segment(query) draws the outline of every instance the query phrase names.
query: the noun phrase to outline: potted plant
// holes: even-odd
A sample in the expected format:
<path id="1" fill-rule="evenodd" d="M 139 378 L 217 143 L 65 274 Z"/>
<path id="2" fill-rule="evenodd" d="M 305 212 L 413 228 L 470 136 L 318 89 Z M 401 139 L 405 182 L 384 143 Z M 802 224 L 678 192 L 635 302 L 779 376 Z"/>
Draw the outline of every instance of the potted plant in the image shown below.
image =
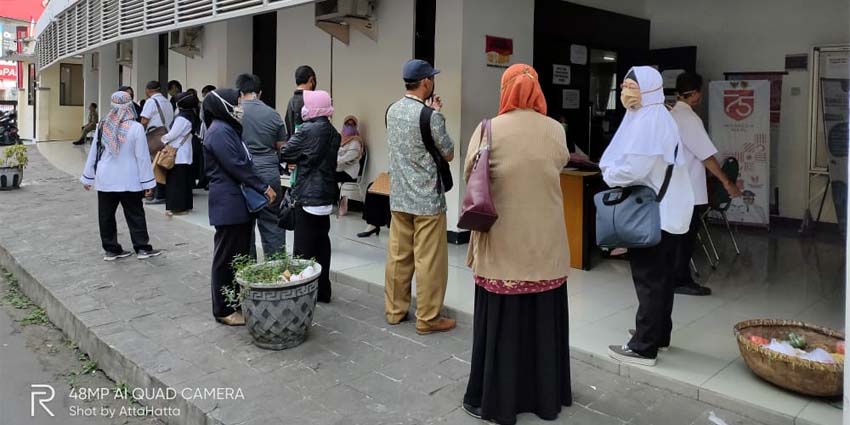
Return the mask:
<path id="1" fill-rule="evenodd" d="M 27 166 L 28 162 L 27 150 L 24 145 L 14 145 L 3 150 L 3 154 L 0 158 L 0 190 L 9 190 L 19 188 L 23 177 L 23 169 Z"/>
<path id="2" fill-rule="evenodd" d="M 322 267 L 315 261 L 298 258 L 283 253 L 268 257 L 266 261 L 259 263 L 245 256 L 237 256 L 233 262 L 238 290 L 231 288 L 224 288 L 223 293 L 231 306 L 235 308 L 241 306 L 246 323 L 256 345 L 262 348 L 274 350 L 281 350 L 297 346 L 306 340 L 311 325 L 317 298 L 318 280 Z"/>

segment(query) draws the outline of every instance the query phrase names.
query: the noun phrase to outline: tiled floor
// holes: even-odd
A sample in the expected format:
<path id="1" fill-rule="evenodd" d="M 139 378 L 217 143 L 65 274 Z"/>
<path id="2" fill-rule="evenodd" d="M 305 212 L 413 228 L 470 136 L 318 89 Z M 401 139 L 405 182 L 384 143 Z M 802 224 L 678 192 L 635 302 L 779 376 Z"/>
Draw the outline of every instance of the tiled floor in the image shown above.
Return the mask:
<path id="1" fill-rule="evenodd" d="M 765 383 L 751 373 L 740 358 L 731 327 L 739 321 L 756 318 L 794 319 L 843 330 L 845 289 L 843 241 L 831 237 L 802 238 L 791 230 L 776 230 L 771 233 L 759 230 L 740 230 L 737 235 L 743 254 L 735 256 L 727 235 L 718 228 L 713 233 L 721 255 L 721 265 L 713 272 L 706 264 L 704 256 L 698 254 L 697 263 L 704 274 L 699 278 L 715 291 L 711 297 L 676 297 L 672 351 L 661 356 L 657 366 L 651 369 L 626 371 L 630 375 L 719 405 L 738 404 L 745 412 L 752 404 L 768 411 L 753 410 L 752 415 L 766 423 L 811 424 L 833 425 L 841 423 L 841 410 L 826 402 L 798 396 Z M 626 341 L 626 330 L 633 325 L 637 305 L 627 262 L 611 260 L 596 264 L 592 271 L 574 271 L 569 280 L 571 344 L 573 348 L 607 360 L 606 346 Z M 359 239 L 354 236 L 364 226 L 358 215 L 351 215 L 332 222 L 333 270 L 376 285 L 383 285 L 385 249 L 389 235 L 385 231 L 378 237 Z M 472 274 L 465 264 L 466 246 L 450 246 L 450 266 L 446 305 L 471 314 L 473 307 Z M 67 143 L 39 143 L 39 150 L 57 167 L 72 174 L 79 174 L 85 157 L 82 150 Z M 194 213 L 177 218 L 208 228 L 205 192 L 196 192 Z M 149 209 L 163 212 L 162 205 Z"/>

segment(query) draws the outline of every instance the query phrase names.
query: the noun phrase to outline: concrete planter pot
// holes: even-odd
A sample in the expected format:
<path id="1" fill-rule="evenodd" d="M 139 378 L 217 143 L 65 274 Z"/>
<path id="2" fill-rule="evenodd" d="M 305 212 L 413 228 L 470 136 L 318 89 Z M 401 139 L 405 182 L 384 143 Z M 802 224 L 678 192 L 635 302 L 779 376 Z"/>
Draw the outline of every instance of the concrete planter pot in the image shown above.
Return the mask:
<path id="1" fill-rule="evenodd" d="M 19 188 L 23 177 L 23 167 L 17 166 L 12 167 L 0 167 L 0 190 L 11 190 Z"/>
<path id="2" fill-rule="evenodd" d="M 303 265 L 311 265 L 316 271 L 314 275 L 286 283 L 257 283 L 247 282 L 237 274 L 236 280 L 246 291 L 241 303 L 247 326 L 255 344 L 263 349 L 280 350 L 296 347 L 305 341 L 311 326 L 317 298 L 318 281 L 321 271 L 321 265 L 305 260 L 292 260 Z"/>

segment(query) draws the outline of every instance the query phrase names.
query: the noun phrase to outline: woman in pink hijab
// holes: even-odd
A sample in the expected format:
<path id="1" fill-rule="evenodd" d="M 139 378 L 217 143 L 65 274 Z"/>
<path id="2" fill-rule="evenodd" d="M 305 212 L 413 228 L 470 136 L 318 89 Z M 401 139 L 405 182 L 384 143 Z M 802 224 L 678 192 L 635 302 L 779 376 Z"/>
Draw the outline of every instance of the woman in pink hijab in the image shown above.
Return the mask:
<path id="1" fill-rule="evenodd" d="M 281 154 L 282 160 L 287 163 L 296 165 L 296 177 L 292 189 L 292 197 L 296 206 L 294 254 L 304 258 L 316 258 L 322 269 L 319 281 L 318 302 L 329 303 L 331 298 L 331 289 L 329 275 L 330 268 L 331 246 L 328 234 L 330 227 L 330 215 L 339 198 L 339 188 L 336 181 L 337 156 L 342 138 L 330 122 L 334 111 L 330 95 L 324 91 L 303 91 L 304 105 L 302 109 L 303 124 L 291 138 Z"/>

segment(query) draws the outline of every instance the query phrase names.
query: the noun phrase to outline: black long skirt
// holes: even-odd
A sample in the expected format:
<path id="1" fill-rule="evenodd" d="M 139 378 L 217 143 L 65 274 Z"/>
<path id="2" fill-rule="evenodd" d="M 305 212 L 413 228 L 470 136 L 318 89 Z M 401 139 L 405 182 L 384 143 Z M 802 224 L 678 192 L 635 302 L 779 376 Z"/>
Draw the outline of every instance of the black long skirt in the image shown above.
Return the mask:
<path id="1" fill-rule="evenodd" d="M 378 194 L 368 193 L 368 189 L 375 183 L 372 183 L 367 186 L 367 192 L 364 201 L 363 219 L 370 225 L 377 227 L 389 226 L 391 217 L 389 198 L 390 197 Z"/>
<path id="2" fill-rule="evenodd" d="M 572 402 L 570 374 L 568 307 L 566 288 L 566 283 L 557 289 L 536 294 L 502 295 L 491 293 L 477 285 L 475 295 L 473 348 L 469 381 L 463 403 L 482 408 L 483 419 L 491 420 L 503 425 L 512 425 L 516 423 L 516 415 L 522 413 L 533 413 L 545 420 L 555 420 L 563 406 L 570 406 Z"/>
<path id="3" fill-rule="evenodd" d="M 194 186 L 192 166 L 187 164 L 177 164 L 167 173 L 166 180 L 167 191 L 166 192 L 166 210 L 174 212 L 180 211 L 184 211 L 193 209 L 192 190 Z"/>

